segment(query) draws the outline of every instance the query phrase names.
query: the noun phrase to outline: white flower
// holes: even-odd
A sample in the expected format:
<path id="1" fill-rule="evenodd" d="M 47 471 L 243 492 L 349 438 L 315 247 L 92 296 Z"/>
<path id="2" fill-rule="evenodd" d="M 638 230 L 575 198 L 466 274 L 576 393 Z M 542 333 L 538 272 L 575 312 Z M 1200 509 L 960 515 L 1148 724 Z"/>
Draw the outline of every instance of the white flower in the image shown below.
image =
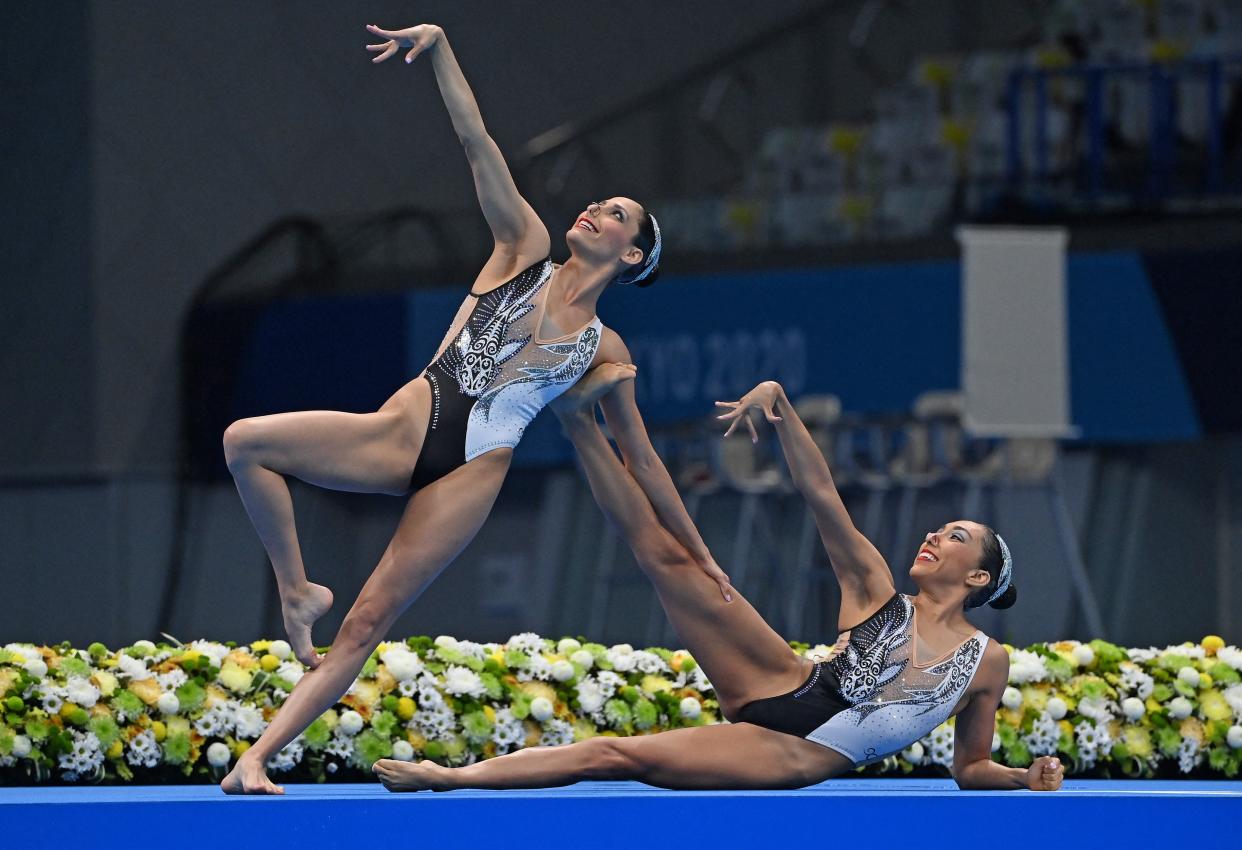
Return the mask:
<path id="1" fill-rule="evenodd" d="M 364 721 L 362 717 L 358 712 L 351 709 L 341 713 L 337 727 L 343 734 L 351 736 L 358 734 L 363 729 Z"/>
<path id="2" fill-rule="evenodd" d="M 528 681 L 535 679 L 546 681 L 551 678 L 552 666 L 546 656 L 540 652 L 531 655 L 525 669 L 518 670 L 517 677 L 520 681 Z"/>
<path id="3" fill-rule="evenodd" d="M 1101 696 L 1085 697 L 1078 702 L 1078 713 L 1099 723 L 1107 723 L 1113 719 L 1111 711 L 1113 705 L 1106 697 Z"/>
<path id="4" fill-rule="evenodd" d="M 571 662 L 564 660 L 558 660 L 552 664 L 551 671 L 552 678 L 559 682 L 566 682 L 573 678 L 576 674 L 574 666 Z"/>
<path id="5" fill-rule="evenodd" d="M 235 714 L 235 733 L 238 738 L 255 738 L 262 734 L 268 724 L 259 709 L 252 706 L 242 705 L 237 710 Z"/>
<path id="6" fill-rule="evenodd" d="M 205 712 L 193 723 L 194 730 L 205 737 L 222 736 L 229 733 L 232 722 L 231 714 L 226 704 L 218 703 Z"/>
<path id="7" fill-rule="evenodd" d="M 453 710 L 444 705 L 433 709 L 420 711 L 414 717 L 415 726 L 428 740 L 446 740 L 451 737 L 457 726 L 457 717 Z"/>
<path id="8" fill-rule="evenodd" d="M 1232 685 L 1225 689 L 1223 695 L 1226 701 L 1233 710 L 1235 717 L 1242 723 L 1242 683 Z"/>
<path id="9" fill-rule="evenodd" d="M 1218 661 L 1224 663 L 1235 670 L 1242 672 L 1242 650 L 1235 646 L 1226 646 L 1217 650 L 1215 656 Z"/>
<path id="10" fill-rule="evenodd" d="M 306 673 L 306 667 L 296 660 L 287 661 L 278 666 L 275 672 L 276 676 L 286 680 L 295 686 Z"/>
<path id="11" fill-rule="evenodd" d="M 1023 699 L 1021 691 L 1013 687 L 1006 687 L 1002 697 L 1002 704 L 1007 708 L 1015 710 L 1022 705 Z"/>
<path id="12" fill-rule="evenodd" d="M 118 657 L 118 669 L 119 675 L 128 677 L 134 681 L 146 680 L 152 678 L 154 674 L 148 669 L 145 663 L 142 659 L 132 657 L 122 652 Z"/>
<path id="13" fill-rule="evenodd" d="M 75 676 L 69 678 L 65 686 L 67 699 L 85 708 L 93 707 L 98 701 L 100 694 L 100 690 L 86 678 Z"/>
<path id="14" fill-rule="evenodd" d="M 605 670 L 599 672 L 595 677 L 603 696 L 607 699 L 612 697 L 618 688 L 625 685 L 626 681 L 623 677 L 612 671 Z"/>
<path id="15" fill-rule="evenodd" d="M 576 687 L 579 705 L 582 712 L 589 715 L 599 711 L 604 705 L 605 697 L 598 683 L 589 676 L 587 676 L 577 683 Z"/>
<path id="16" fill-rule="evenodd" d="M 29 660 L 24 663 L 23 668 L 28 674 L 35 678 L 43 678 L 47 673 L 48 669 L 46 663 L 40 658 Z"/>
<path id="17" fill-rule="evenodd" d="M 1137 721 L 1145 714 L 1146 710 L 1143 700 L 1136 697 L 1128 697 L 1121 703 L 1122 710 L 1126 717 L 1131 721 Z"/>
<path id="18" fill-rule="evenodd" d="M 1084 644 L 1080 644 L 1072 650 L 1072 656 L 1077 665 L 1082 666 L 1088 666 L 1094 662 L 1095 658 L 1094 650 L 1088 645 Z"/>
<path id="19" fill-rule="evenodd" d="M 628 655 L 634 652 L 633 646 L 627 643 L 623 643 L 621 644 L 617 644 L 611 647 L 611 651 L 619 655 Z"/>
<path id="20" fill-rule="evenodd" d="M 909 747 L 902 751 L 902 757 L 912 764 L 920 764 L 924 756 L 924 747 L 920 742 L 916 741 L 909 746 Z"/>
<path id="21" fill-rule="evenodd" d="M 392 748 L 392 758 L 401 761 L 412 761 L 414 757 L 414 750 L 412 745 L 406 740 L 401 739 L 394 742 Z"/>
<path id="22" fill-rule="evenodd" d="M 1058 721 L 1064 718 L 1068 711 L 1068 707 L 1064 700 L 1059 697 L 1054 696 L 1049 698 L 1046 704 L 1046 711 L 1052 719 Z"/>
<path id="23" fill-rule="evenodd" d="M 1081 763 L 1084 768 L 1088 768 L 1094 765 L 1100 752 L 1107 752 L 1112 745 L 1112 741 L 1106 725 L 1102 723 L 1080 723 L 1075 730 L 1075 734 L 1079 749 Z"/>
<path id="24" fill-rule="evenodd" d="M 327 753 L 342 759 L 348 759 L 352 757 L 354 749 L 354 743 L 352 737 L 343 733 L 339 728 L 333 730 L 332 738 L 328 744 L 324 749 Z"/>
<path id="25" fill-rule="evenodd" d="M 647 674 L 652 674 L 664 672 L 671 672 L 671 670 L 659 656 L 655 654 L 644 650 L 645 651 L 637 651 L 633 653 L 635 665 L 640 672 Z"/>
<path id="26" fill-rule="evenodd" d="M 1037 756 L 1055 754 L 1058 746 L 1060 731 L 1056 721 L 1045 711 L 1035 721 L 1030 732 L 1022 737 L 1032 755 Z"/>
<path id="27" fill-rule="evenodd" d="M 1009 683 L 1018 685 L 1045 680 L 1048 676 L 1045 659 L 1034 652 L 1023 650 L 1014 650 L 1010 658 Z"/>
<path id="28" fill-rule="evenodd" d="M 539 746 L 558 746 L 573 742 L 573 726 L 569 722 L 559 719 L 551 719 L 544 724 Z"/>
<path id="29" fill-rule="evenodd" d="M 607 659 L 612 665 L 615 670 L 622 673 L 628 672 L 634 669 L 636 662 L 633 653 L 618 653 L 615 647 L 607 651 L 606 655 Z"/>
<path id="30" fill-rule="evenodd" d="M 1192 737 L 1187 737 L 1182 739 L 1178 752 L 1179 760 L 1179 769 L 1184 773 L 1188 773 L 1192 771 L 1200 760 L 1200 754 L 1198 741 Z"/>
<path id="31" fill-rule="evenodd" d="M 41 653 L 33 645 L 29 644 L 10 643 L 2 647 L 7 651 L 13 654 L 21 656 L 28 662 L 42 659 Z"/>
<path id="32" fill-rule="evenodd" d="M 457 647 L 458 652 L 468 657 L 481 660 L 488 654 L 483 645 L 472 641 L 464 640 L 459 640 Z"/>
<path id="33" fill-rule="evenodd" d="M 436 647 L 456 651 L 459 642 L 453 637 L 445 635 L 441 635 L 436 637 L 433 643 Z"/>
<path id="34" fill-rule="evenodd" d="M 209 764 L 214 767 L 222 767 L 227 765 L 231 759 L 231 753 L 227 745 L 221 742 L 214 742 L 207 748 L 206 755 Z"/>
<path id="35" fill-rule="evenodd" d="M 13 740 L 11 752 L 14 757 L 19 758 L 24 758 L 32 751 L 32 743 L 29 737 L 22 735 L 16 735 Z M 1242 732 L 1238 727 L 1233 727 L 1241 732 Z M 1231 737 L 1233 731 L 1231 730 Z"/>
<path id="36" fill-rule="evenodd" d="M 991 747 L 991 752 L 998 752 L 1002 746 L 1002 741 L 998 732 L 994 732 Z"/>
<path id="37" fill-rule="evenodd" d="M 1132 692 L 1141 699 L 1145 700 L 1152 694 L 1154 687 L 1154 679 L 1140 668 L 1137 664 L 1130 662 L 1124 662 L 1121 666 L 1121 676 L 1120 685 L 1123 691 Z"/>
<path id="38" fill-rule="evenodd" d="M 1242 725 L 1234 725 L 1229 728 L 1226 739 L 1229 746 L 1234 749 L 1238 749 L 1242 748 Z M 16 755 L 16 746 L 14 752 Z"/>
<path id="39" fill-rule="evenodd" d="M 277 772 L 289 770 L 295 766 L 301 761 L 304 750 L 304 746 L 300 738 L 289 743 L 278 753 L 269 759 L 266 765 L 268 769 Z"/>
<path id="40" fill-rule="evenodd" d="M 946 723 L 942 723 L 929 734 L 930 756 L 931 762 L 947 767 L 951 766 L 955 747 L 953 727 Z"/>
<path id="41" fill-rule="evenodd" d="M 1162 654 L 1176 655 L 1200 660 L 1206 657 L 1206 650 L 1201 646 L 1188 643 L 1176 646 L 1170 645 L 1163 650 Z"/>
<path id="42" fill-rule="evenodd" d="M 180 709 L 180 704 L 179 699 L 175 693 L 167 692 L 161 694 L 157 701 L 157 708 L 162 714 L 169 715 L 174 715 L 178 713 Z"/>
<path id="43" fill-rule="evenodd" d="M 132 646 L 132 648 L 145 653 L 153 653 L 157 650 L 155 644 L 149 640 L 143 639 L 135 642 Z"/>
<path id="44" fill-rule="evenodd" d="M 403 645 L 397 644 L 381 654 L 381 659 L 392 676 L 400 682 L 408 681 L 417 677 L 423 671 L 423 665 L 418 656 Z"/>
<path id="45" fill-rule="evenodd" d="M 1182 683 L 1191 687 L 1198 687 L 1200 683 L 1200 675 L 1198 669 L 1192 666 L 1183 666 L 1178 673 L 1178 680 Z"/>
<path id="46" fill-rule="evenodd" d="M 575 664 L 581 667 L 585 670 L 590 670 L 594 664 L 594 655 L 589 651 L 584 649 L 580 649 L 573 652 L 570 656 L 570 660 Z"/>
<path id="47" fill-rule="evenodd" d="M 195 640 L 188 647 L 207 657 L 211 660 L 213 666 L 218 667 L 222 665 L 224 659 L 231 651 L 228 647 L 216 642 L 201 640 Z"/>
<path id="48" fill-rule="evenodd" d="M 557 644 L 557 652 L 568 656 L 582 648 L 581 644 L 577 639 L 567 637 L 560 640 Z"/>
<path id="49" fill-rule="evenodd" d="M 679 712 L 681 716 L 686 719 L 694 719 L 700 716 L 702 711 L 702 706 L 699 700 L 689 696 L 682 699 L 679 705 Z"/>
<path id="50" fill-rule="evenodd" d="M 457 665 L 451 665 L 444 673 L 444 692 L 457 696 L 467 695 L 478 697 L 485 693 L 486 689 L 479 675 L 470 669 Z"/>
<path id="51" fill-rule="evenodd" d="M 126 760 L 131 766 L 153 767 L 158 766 L 161 760 L 161 750 L 151 730 L 145 730 L 134 737 L 129 743 L 126 754 Z"/>
<path id="52" fill-rule="evenodd" d="M 530 703 L 530 716 L 535 720 L 541 722 L 548 720 L 553 715 L 554 707 L 551 701 L 544 697 L 537 697 Z"/>
<path id="53" fill-rule="evenodd" d="M 282 661 L 287 660 L 292 656 L 292 650 L 290 645 L 287 641 L 280 639 L 272 641 L 267 651 Z"/>
<path id="54" fill-rule="evenodd" d="M 1189 716 L 1193 710 L 1193 705 L 1184 697 L 1178 696 L 1168 703 L 1168 711 L 1170 716 L 1176 719 L 1183 719 Z"/>
<path id="55" fill-rule="evenodd" d="M 63 705 L 65 688 L 52 686 L 45 689 L 41 699 L 41 703 L 44 710 L 50 714 L 55 714 L 59 712 Z"/>
<path id="56" fill-rule="evenodd" d="M 499 752 L 507 752 L 512 745 L 524 741 L 525 737 L 525 732 L 522 722 L 514 717 L 511 709 L 505 708 L 497 712 L 491 739 L 496 745 Z"/>
<path id="57" fill-rule="evenodd" d="M 188 681 L 188 677 L 186 673 L 179 668 L 175 668 L 166 673 L 160 674 L 156 674 L 156 678 L 162 691 L 174 691 Z"/>
<path id="58" fill-rule="evenodd" d="M 94 733 L 72 730 L 73 744 L 70 752 L 59 756 L 58 763 L 61 769 L 77 774 L 92 773 L 104 762 L 105 754 L 101 749 L 99 740 Z"/>
<path id="59" fill-rule="evenodd" d="M 444 706 L 444 700 L 435 677 L 429 673 L 423 673 L 418 680 L 418 701 L 420 709 L 429 710 L 439 709 Z"/>
<path id="60" fill-rule="evenodd" d="M 532 632 L 527 632 L 511 636 L 506 645 L 507 649 L 521 652 L 530 655 L 534 655 L 542 653 L 544 649 L 545 643 L 544 639 Z"/>
<path id="61" fill-rule="evenodd" d="M 1129 660 L 1140 663 L 1149 662 L 1160 656 L 1160 652 L 1154 647 L 1144 649 L 1138 648 L 1129 648 L 1125 650 Z"/>
<path id="62" fill-rule="evenodd" d="M 335 774 L 339 768 L 336 762 L 330 761 L 325 764 L 325 771 L 329 774 Z"/>

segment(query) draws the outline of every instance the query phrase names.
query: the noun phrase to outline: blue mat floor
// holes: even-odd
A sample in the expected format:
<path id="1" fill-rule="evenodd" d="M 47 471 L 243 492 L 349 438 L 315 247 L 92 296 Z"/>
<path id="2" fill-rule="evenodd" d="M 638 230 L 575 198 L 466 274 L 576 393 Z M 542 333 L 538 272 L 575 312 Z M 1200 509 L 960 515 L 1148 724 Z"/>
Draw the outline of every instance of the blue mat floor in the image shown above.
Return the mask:
<path id="1" fill-rule="evenodd" d="M 448 848 L 511 847 L 634 848 L 659 844 L 731 847 L 847 846 L 859 842 L 910 845 L 918 849 L 995 847 L 1013 840 L 1036 840 L 1052 848 L 1192 846 L 1197 850 L 1242 847 L 1242 782 L 1069 781 L 1056 793 L 960 791 L 948 780 L 835 780 L 792 792 L 671 792 L 629 782 L 597 782 L 544 790 L 393 794 L 374 784 L 287 785 L 285 797 L 226 797 L 215 786 L 61 787 L 0 789 L 0 848 L 136 848 L 142 835 L 184 843 L 201 828 L 210 847 L 245 848 L 374 846 Z"/>

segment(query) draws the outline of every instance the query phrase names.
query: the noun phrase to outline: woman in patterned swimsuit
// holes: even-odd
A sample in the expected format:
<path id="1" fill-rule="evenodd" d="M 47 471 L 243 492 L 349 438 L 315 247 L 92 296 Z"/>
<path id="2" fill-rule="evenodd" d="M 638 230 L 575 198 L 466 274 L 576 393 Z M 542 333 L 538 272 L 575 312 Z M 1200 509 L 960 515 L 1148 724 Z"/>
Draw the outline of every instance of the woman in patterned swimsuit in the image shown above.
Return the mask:
<path id="1" fill-rule="evenodd" d="M 475 535 L 491 509 L 526 423 L 597 362 L 630 360 L 625 343 L 596 317 L 596 300 L 612 282 L 648 285 L 655 280 L 661 242 L 657 221 L 635 201 L 622 197 L 588 205 L 565 235 L 571 257 L 561 266 L 550 262 L 550 234 L 517 189 L 499 149 L 488 134 L 469 87 L 439 26 L 423 25 L 392 32 L 369 26 L 368 30 L 384 41 L 370 46 L 378 63 L 407 47 L 406 62 L 428 52 L 442 96 L 471 167 L 481 209 L 496 243 L 430 366 L 369 415 L 317 410 L 239 420 L 224 432 L 224 452 L 244 505 L 272 562 L 280 592 L 284 624 L 294 653 L 315 672 L 303 678 L 259 741 L 242 757 L 220 785 L 227 793 L 282 793 L 265 775 L 264 764 L 343 694 L 395 619 Z M 333 603 L 329 588 L 307 581 L 297 538 L 287 476 L 336 490 L 411 496 L 390 544 L 344 620 L 328 654 L 320 657 L 312 645 L 311 626 Z M 647 436 L 630 387 L 611 394 L 603 408 L 631 472 L 665 524 L 724 595 L 728 582 L 700 537 Z"/>
<path id="2" fill-rule="evenodd" d="M 813 784 L 899 751 L 955 715 L 953 774 L 960 788 L 1056 790 L 1064 773 L 1057 759 L 1043 756 L 1028 768 L 1008 768 L 990 760 L 996 712 L 1007 681 L 1008 657 L 1004 649 L 968 624 L 962 610 L 988 602 L 1005 608 L 1017 596 L 1010 581 L 1011 563 L 1002 541 L 987 526 L 960 520 L 928 534 L 909 570 L 920 590 L 913 598 L 896 593 L 889 565 L 851 523 L 823 457 L 777 383 L 766 382 L 732 404 L 722 418 L 749 425 L 749 410 L 758 409 L 775 425 L 795 484 L 810 505 L 841 588 L 840 637 L 829 661 L 816 663 L 797 655 L 738 593 L 728 603 L 659 520 L 641 490 L 619 462 L 595 422 L 593 402 L 634 376 L 634 366 L 602 364 L 553 405 L 581 458 L 596 500 L 630 545 L 682 641 L 711 680 L 728 724 L 680 729 L 649 736 L 593 738 L 567 746 L 527 749 L 460 768 L 380 759 L 373 769 L 390 790 L 548 787 L 588 779 L 631 779 L 675 789 L 791 788 Z"/>

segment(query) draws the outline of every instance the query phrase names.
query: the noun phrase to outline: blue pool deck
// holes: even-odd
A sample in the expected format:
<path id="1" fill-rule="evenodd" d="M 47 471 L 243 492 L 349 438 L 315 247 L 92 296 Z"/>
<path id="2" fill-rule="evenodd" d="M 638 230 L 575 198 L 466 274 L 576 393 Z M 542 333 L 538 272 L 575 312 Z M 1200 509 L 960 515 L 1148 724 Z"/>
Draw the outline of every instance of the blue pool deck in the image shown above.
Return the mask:
<path id="1" fill-rule="evenodd" d="M 1054 793 L 960 791 L 948 780 L 836 780 L 796 791 L 670 792 L 631 782 L 597 782 L 537 791 L 465 791 L 394 794 L 372 784 L 287 785 L 284 797 L 228 797 L 214 786 L 0 787 L 0 848 L 99 850 L 168 846 L 239 850 L 274 848 L 416 847 L 431 850 L 510 847 L 534 850 L 573 848 L 775 848 L 908 847 L 912 850 L 1029 847 L 1143 850 L 1156 847 L 1242 850 L 1242 782 L 1146 781 L 1068 781 Z"/>

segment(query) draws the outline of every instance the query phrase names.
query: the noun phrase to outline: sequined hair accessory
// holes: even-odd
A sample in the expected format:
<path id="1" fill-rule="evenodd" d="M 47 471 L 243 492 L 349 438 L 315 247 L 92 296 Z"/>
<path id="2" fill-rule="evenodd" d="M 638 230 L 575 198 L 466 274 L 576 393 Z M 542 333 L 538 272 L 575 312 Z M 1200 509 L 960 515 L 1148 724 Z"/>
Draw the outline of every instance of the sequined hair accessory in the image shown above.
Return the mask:
<path id="1" fill-rule="evenodd" d="M 658 265 L 662 243 L 661 232 L 658 223 L 653 215 L 648 214 L 654 230 L 654 244 L 645 261 L 643 269 L 637 276 L 631 279 L 617 282 L 627 284 L 637 283 L 650 275 Z"/>
<path id="2" fill-rule="evenodd" d="M 1000 548 L 1003 562 L 996 590 L 988 599 L 985 604 L 989 604 L 1004 594 L 1010 586 L 1012 574 L 1012 557 L 1009 548 L 1001 536 L 997 533 L 996 538 Z"/>

